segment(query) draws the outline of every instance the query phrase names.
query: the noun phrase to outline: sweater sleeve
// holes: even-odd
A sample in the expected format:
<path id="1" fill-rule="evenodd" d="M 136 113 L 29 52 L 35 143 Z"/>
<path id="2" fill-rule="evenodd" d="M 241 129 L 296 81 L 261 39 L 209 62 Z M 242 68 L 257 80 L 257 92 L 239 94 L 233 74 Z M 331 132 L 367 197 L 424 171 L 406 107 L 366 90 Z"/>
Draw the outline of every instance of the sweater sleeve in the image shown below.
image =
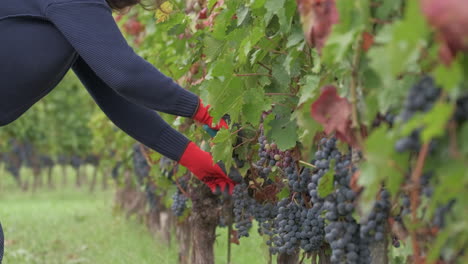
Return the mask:
<path id="1" fill-rule="evenodd" d="M 164 75 L 148 62 L 135 53 L 126 41 L 115 22 L 110 8 L 104 0 L 79 0 L 71 1 L 57 1 L 47 7 L 46 15 L 51 22 L 57 27 L 78 53 L 97 75 L 110 87 L 122 96 L 133 102 L 154 110 L 186 117 L 192 117 L 198 106 L 198 96 L 184 89 L 178 85 L 170 78 Z"/>
<path id="2" fill-rule="evenodd" d="M 73 67 L 74 71 L 98 105 L 114 124 L 138 141 L 171 159 L 178 161 L 185 150 L 189 142 L 187 138 L 171 127 L 155 112 L 145 107 L 133 103 L 118 94 L 97 76 L 82 58 L 78 58 Z"/>

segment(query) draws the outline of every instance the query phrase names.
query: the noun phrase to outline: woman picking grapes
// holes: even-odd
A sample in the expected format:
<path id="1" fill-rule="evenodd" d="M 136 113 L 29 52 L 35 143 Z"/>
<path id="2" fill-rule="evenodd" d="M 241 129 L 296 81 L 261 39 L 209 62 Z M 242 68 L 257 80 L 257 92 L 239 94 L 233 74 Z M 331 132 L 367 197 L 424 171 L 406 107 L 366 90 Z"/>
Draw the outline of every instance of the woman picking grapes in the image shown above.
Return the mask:
<path id="1" fill-rule="evenodd" d="M 159 111 L 179 116 L 189 117 L 216 130 L 228 125 L 222 120 L 213 126 L 213 118 L 208 114 L 209 106 L 205 106 L 196 95 L 182 88 L 134 52 L 122 35 L 112 16 L 112 10 L 120 10 L 138 4 L 141 0 L 3 0 L 0 9 L 0 57 L 2 65 L 0 69 L 0 126 L 7 125 L 15 120 L 53 89 L 70 69 L 74 71 L 104 113 L 119 127 L 128 134 L 145 145 L 185 166 L 198 178 L 214 190 L 219 189 L 231 192 L 234 184 L 218 165 L 214 164 L 211 154 L 202 150 L 184 136 L 169 126 L 155 111 Z"/>

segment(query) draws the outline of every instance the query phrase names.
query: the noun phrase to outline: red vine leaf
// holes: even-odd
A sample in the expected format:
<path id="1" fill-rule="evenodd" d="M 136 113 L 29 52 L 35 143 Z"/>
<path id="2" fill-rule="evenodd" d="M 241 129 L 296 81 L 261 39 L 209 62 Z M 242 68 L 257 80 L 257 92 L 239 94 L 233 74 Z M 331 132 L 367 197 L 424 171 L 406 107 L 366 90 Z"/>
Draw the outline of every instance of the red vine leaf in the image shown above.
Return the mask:
<path id="1" fill-rule="evenodd" d="M 305 37 L 309 44 L 316 47 L 320 51 L 322 47 L 323 47 L 330 32 L 333 24 L 338 23 L 339 17 L 335 4 L 335 0 L 297 0 L 298 8 L 303 26 Z"/>
<path id="2" fill-rule="evenodd" d="M 328 135 L 335 133 L 337 138 L 355 147 L 358 145 L 351 126 L 351 112 L 352 110 L 351 105 L 346 98 L 339 97 L 337 93 L 336 87 L 332 85 L 329 85 L 322 88 L 322 92 L 319 98 L 311 105 L 311 117 L 324 126 L 324 132 Z"/>
<path id="3" fill-rule="evenodd" d="M 422 10 L 431 26 L 437 31 L 437 39 L 441 45 L 439 52 L 439 56 L 445 64 L 449 65 L 459 51 L 466 52 L 468 51 L 468 5 L 466 4 L 466 0 L 421 0 Z"/>
<path id="4" fill-rule="evenodd" d="M 240 244 L 240 242 L 238 238 L 238 234 L 237 230 L 231 230 L 231 233 L 230 242 L 238 245 Z"/>
<path id="5" fill-rule="evenodd" d="M 371 34 L 367 32 L 363 32 L 362 35 L 363 40 L 362 44 L 362 48 L 364 52 L 367 52 L 373 44 L 374 42 L 374 36 Z"/>

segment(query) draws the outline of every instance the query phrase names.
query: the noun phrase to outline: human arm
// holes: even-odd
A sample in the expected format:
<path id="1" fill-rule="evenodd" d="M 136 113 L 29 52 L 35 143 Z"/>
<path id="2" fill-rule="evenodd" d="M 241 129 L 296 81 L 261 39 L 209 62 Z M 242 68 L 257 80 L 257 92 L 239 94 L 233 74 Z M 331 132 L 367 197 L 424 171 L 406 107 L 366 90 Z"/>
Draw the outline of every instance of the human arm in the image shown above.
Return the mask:
<path id="1" fill-rule="evenodd" d="M 213 191 L 219 186 L 223 191 L 226 187 L 231 193 L 234 184 L 219 167 L 218 165 L 214 164 L 211 154 L 202 150 L 187 138 L 171 127 L 155 112 L 145 107 L 132 103 L 117 93 L 98 77 L 80 56 L 72 67 L 74 71 L 98 105 L 114 124 L 131 136 L 145 145 L 175 161 L 179 161 L 181 165 L 185 166 L 198 178 L 207 184 Z"/>
<path id="2" fill-rule="evenodd" d="M 152 65 L 135 53 L 122 35 L 112 16 L 111 10 L 105 0 L 91 0 L 83 1 L 57 0 L 46 9 L 46 17 L 52 22 L 65 37 L 81 57 L 100 79 L 121 96 L 134 103 L 150 109 L 185 117 L 191 117 L 195 114 L 198 107 L 199 100 L 198 96 L 182 88 L 171 79 L 163 74 Z"/>

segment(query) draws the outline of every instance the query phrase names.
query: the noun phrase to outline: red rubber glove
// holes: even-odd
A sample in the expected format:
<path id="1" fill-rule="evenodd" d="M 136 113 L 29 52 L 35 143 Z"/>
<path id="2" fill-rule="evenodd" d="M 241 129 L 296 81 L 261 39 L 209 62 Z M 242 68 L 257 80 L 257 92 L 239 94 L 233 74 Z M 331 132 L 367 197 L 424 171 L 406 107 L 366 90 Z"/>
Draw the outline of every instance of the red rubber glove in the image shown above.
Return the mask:
<path id="1" fill-rule="evenodd" d="M 229 129 L 228 125 L 224 119 L 221 119 L 219 123 L 213 126 L 213 118 L 209 113 L 209 111 L 210 105 L 204 106 L 200 98 L 199 102 L 199 106 L 197 110 L 197 111 L 193 117 L 194 120 L 203 124 L 204 124 L 208 125 L 211 129 L 217 130 L 221 130 L 219 129 L 224 128 Z"/>
<path id="2" fill-rule="evenodd" d="M 213 159 L 210 153 L 202 150 L 194 143 L 190 142 L 187 147 L 181 158 L 178 162 L 192 172 L 195 176 L 206 184 L 212 191 L 214 193 L 218 191 L 226 191 L 232 195 L 233 189 L 235 184 L 217 164 L 214 164 Z"/>

